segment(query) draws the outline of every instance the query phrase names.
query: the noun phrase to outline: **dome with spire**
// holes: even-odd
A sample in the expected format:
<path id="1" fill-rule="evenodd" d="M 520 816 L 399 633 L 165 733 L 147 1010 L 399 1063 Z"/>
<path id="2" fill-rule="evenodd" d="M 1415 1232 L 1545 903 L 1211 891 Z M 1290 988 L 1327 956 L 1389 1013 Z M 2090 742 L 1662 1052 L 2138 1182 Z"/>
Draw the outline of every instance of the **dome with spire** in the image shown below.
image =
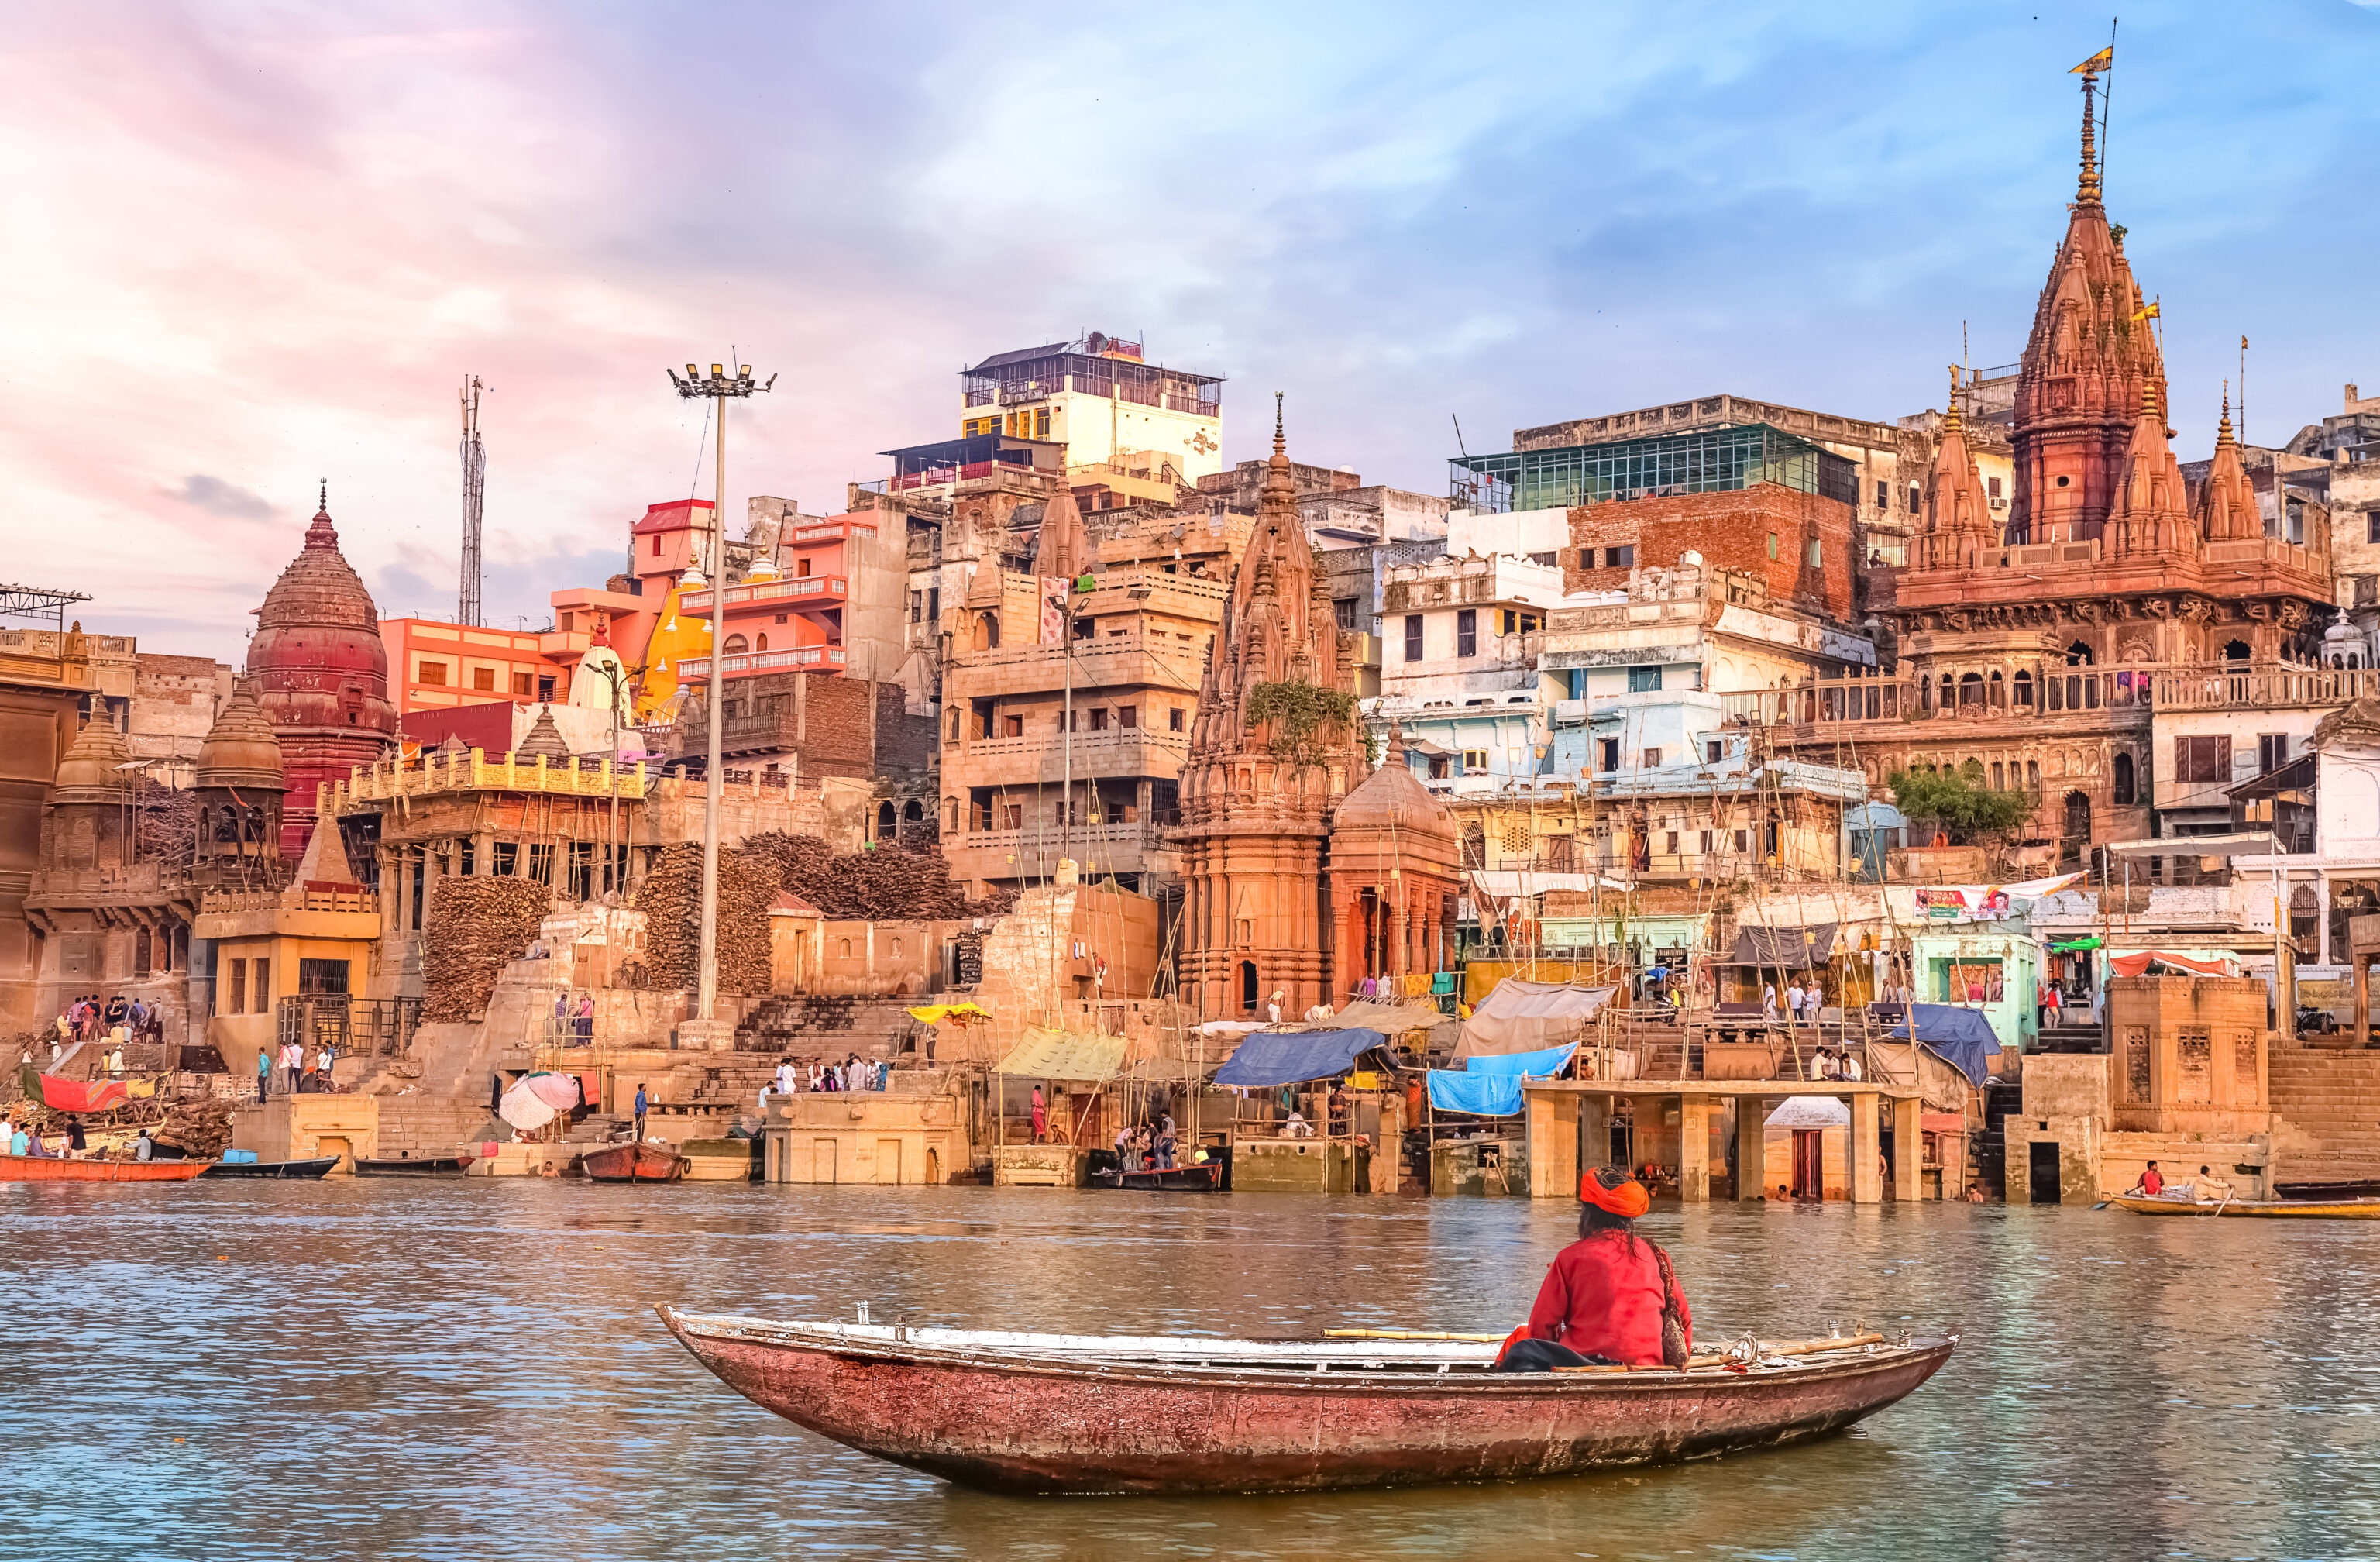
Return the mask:
<path id="1" fill-rule="evenodd" d="M 573 759 L 572 750 L 561 734 L 553 717 L 551 706 L 540 706 L 539 717 L 527 736 L 515 750 L 516 763 L 530 763 L 541 757 L 551 764 L 568 764 Z"/>
<path id="2" fill-rule="evenodd" d="M 1352 827 L 1371 826 L 1402 835 L 1441 839 L 1450 848 L 1457 836 L 1453 820 L 1442 801 L 1427 789 L 1410 769 L 1401 728 L 1392 723 L 1380 765 L 1347 794 L 1333 813 L 1334 840 Z"/>
<path id="3" fill-rule="evenodd" d="M 198 752 L 194 782 L 199 787 L 238 787 L 278 789 L 283 786 L 284 771 L 280 744 L 256 700 L 254 679 L 244 676 L 235 680 L 233 691 L 217 714 Z"/>
<path id="4" fill-rule="evenodd" d="M 132 788 L 128 772 L 119 768 L 132 760 L 129 744 L 103 715 L 86 723 L 59 762 L 54 778 L 54 800 L 61 803 L 118 800 Z"/>

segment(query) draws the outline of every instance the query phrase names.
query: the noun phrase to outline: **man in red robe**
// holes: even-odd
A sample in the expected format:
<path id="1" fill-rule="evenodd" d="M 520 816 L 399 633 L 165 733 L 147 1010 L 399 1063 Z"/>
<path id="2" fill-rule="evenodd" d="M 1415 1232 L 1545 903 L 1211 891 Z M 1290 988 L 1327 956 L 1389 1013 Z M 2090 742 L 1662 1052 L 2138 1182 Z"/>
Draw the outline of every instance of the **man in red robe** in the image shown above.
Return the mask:
<path id="1" fill-rule="evenodd" d="M 1565 1351 L 1585 1361 L 1657 1367 L 1664 1365 L 1663 1324 L 1665 1302 L 1673 1307 L 1685 1350 L 1691 1351 L 1691 1312 L 1666 1254 L 1658 1245 L 1634 1234 L 1633 1222 L 1649 1207 L 1649 1193 L 1625 1167 L 1607 1166 L 1582 1174 L 1580 1239 L 1557 1255 L 1542 1286 L 1527 1324 L 1507 1348 L 1510 1368 L 1528 1371 L 1536 1357 L 1551 1364 Z M 1522 1340 L 1548 1342 L 1561 1350 L 1512 1350 Z"/>

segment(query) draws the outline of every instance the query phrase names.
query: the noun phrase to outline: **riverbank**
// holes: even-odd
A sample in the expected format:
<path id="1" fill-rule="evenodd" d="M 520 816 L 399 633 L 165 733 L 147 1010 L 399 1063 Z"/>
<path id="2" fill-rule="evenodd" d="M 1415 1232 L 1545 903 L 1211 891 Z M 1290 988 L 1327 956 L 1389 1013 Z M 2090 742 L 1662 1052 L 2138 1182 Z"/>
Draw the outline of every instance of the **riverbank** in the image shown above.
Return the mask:
<path id="1" fill-rule="evenodd" d="M 1644 1224 L 1674 1251 L 1704 1338 L 1854 1322 L 1949 1325 L 1967 1342 L 1934 1385 L 1849 1435 L 1799 1449 L 1676 1469 L 1507 1487 L 1208 1501 L 1026 1502 L 966 1494 L 813 1438 L 730 1395 L 666 1337 L 648 1309 L 657 1300 L 779 1316 L 851 1315 L 990 1325 L 1267 1333 L 1352 1324 L 1504 1329 L 1518 1321 L 1574 1218 L 1570 1208 L 1520 1200 L 1320 1200 L 1252 1194 L 1099 1198 L 1036 1189 L 684 1187 L 660 1190 L 523 1179 L 429 1185 L 203 1183 L 175 1189 L 0 1188 L 0 1246 L 29 1254 L 6 1301 L 17 1433 L 0 1461 L 18 1491 L 0 1550 L 107 1558 L 148 1554 L 447 1557 L 516 1550 L 673 1561 L 730 1544 L 768 1556 L 1536 1557 L 1548 1556 L 2350 1555 L 2380 1548 L 2380 1507 L 2361 1475 L 2370 1433 L 2358 1322 L 2380 1299 L 2356 1226 L 2156 1222 L 2074 1208 L 1940 1205 L 1661 1207 Z"/>

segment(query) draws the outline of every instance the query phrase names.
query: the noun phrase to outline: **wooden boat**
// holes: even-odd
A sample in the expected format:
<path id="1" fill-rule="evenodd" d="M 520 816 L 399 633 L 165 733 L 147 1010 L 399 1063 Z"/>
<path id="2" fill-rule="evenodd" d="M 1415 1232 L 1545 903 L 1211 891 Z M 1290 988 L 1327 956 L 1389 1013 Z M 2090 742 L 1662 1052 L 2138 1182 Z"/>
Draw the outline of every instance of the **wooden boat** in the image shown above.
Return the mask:
<path id="1" fill-rule="evenodd" d="M 65 1159 L 0 1154 L 0 1180 L 97 1182 L 109 1181 L 182 1181 L 196 1178 L 215 1163 L 205 1161 Z"/>
<path id="2" fill-rule="evenodd" d="M 1663 1369 L 1495 1373 L 1495 1342 L 1361 1339 L 1286 1340 L 1062 1336 L 689 1315 L 665 1305 L 656 1311 L 684 1346 L 733 1389 L 798 1425 L 877 1457 L 967 1485 L 1019 1494 L 1236 1493 L 1497 1481 L 1678 1460 L 1802 1441 L 1837 1431 L 1896 1402 L 1927 1380 L 1950 1357 L 1956 1336 L 1821 1348 L 1804 1357 Z"/>
<path id="3" fill-rule="evenodd" d="M 2337 1202 L 2380 1195 L 2380 1179 L 2304 1182 L 2278 1182 L 2274 1185 L 2275 1191 L 2283 1201 L 2315 1201 Z"/>
<path id="4" fill-rule="evenodd" d="M 2326 1201 L 2300 1200 L 2201 1202 L 2158 1197 L 2116 1196 L 2108 1202 L 2137 1214 L 2155 1215 L 2286 1218 L 2320 1218 L 2380 1220 L 2380 1198 Z"/>
<path id="5" fill-rule="evenodd" d="M 479 1157 L 468 1153 L 441 1157 L 356 1158 L 353 1163 L 355 1177 L 462 1178 Z"/>
<path id="6" fill-rule="evenodd" d="M 1091 1185 L 1103 1188 L 1147 1190 L 1215 1191 L 1220 1190 L 1223 1167 L 1220 1162 L 1208 1162 L 1162 1170 L 1121 1170 L 1111 1166 L 1091 1172 Z"/>
<path id="7" fill-rule="evenodd" d="M 209 1177 L 318 1179 L 326 1176 L 338 1163 L 342 1157 L 334 1155 L 270 1162 L 232 1163 L 220 1162 L 208 1165 L 201 1175 Z"/>
<path id="8" fill-rule="evenodd" d="M 681 1180 L 688 1169 L 688 1158 L 649 1142 L 632 1142 L 593 1150 L 582 1156 L 582 1168 L 592 1181 L 610 1183 L 664 1183 Z"/>

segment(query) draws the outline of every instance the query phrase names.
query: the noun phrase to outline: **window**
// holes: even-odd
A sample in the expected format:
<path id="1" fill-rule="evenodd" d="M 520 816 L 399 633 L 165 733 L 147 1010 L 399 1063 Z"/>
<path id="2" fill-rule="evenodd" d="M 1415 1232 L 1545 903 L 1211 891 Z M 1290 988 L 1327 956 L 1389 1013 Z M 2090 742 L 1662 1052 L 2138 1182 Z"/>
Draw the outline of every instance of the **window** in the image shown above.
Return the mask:
<path id="1" fill-rule="evenodd" d="M 1088 713 L 1090 730 L 1095 732 L 1108 730 L 1110 712 L 1106 707 L 1092 708 Z"/>
<path id="2" fill-rule="evenodd" d="M 749 651 L 749 642 L 746 636 L 739 634 L 727 636 L 723 648 L 724 653 L 729 655 L 743 654 Z"/>
<path id="3" fill-rule="evenodd" d="M 1137 707 L 1126 706 L 1118 709 L 1118 723 L 1120 727 L 1127 730 L 1137 729 Z"/>
<path id="4" fill-rule="evenodd" d="M 270 959 L 257 958 L 253 962 L 252 1007 L 254 1012 L 269 1012 L 272 1002 L 272 990 L 270 977 Z"/>
<path id="5" fill-rule="evenodd" d="M 2135 800 L 2135 767 L 2131 754 L 2119 752 L 2114 759 L 2110 795 L 2111 803 L 2120 806 L 2132 804 Z"/>
<path id="6" fill-rule="evenodd" d="M 1907 495 L 1907 511 L 1912 516 L 1918 514 L 1922 506 L 1922 489 L 1918 482 L 1912 482 L 1908 485 Z"/>
<path id="7" fill-rule="evenodd" d="M 2012 682 L 2014 706 L 2020 709 L 2031 709 L 2034 703 L 2034 684 L 2030 672 L 2021 669 L 2016 673 Z"/>
<path id="8" fill-rule="evenodd" d="M 1724 746 L 1722 740 L 1709 739 L 1704 743 L 1706 763 L 1717 764 L 1722 762 Z"/>
<path id="9" fill-rule="evenodd" d="M 1003 736 L 1010 738 L 1020 738 L 1024 736 L 1024 717 L 1019 714 L 1010 714 L 1002 717 Z"/>
<path id="10" fill-rule="evenodd" d="M 1462 752 L 1462 763 L 1465 772 L 1478 771 L 1485 772 L 1488 767 L 1488 757 L 1487 750 L 1480 749 L 1468 749 Z"/>
<path id="11" fill-rule="evenodd" d="M 1185 730 L 1185 711 L 1180 707 L 1172 707 L 1169 712 L 1169 731 L 1179 732 Z"/>
<path id="12" fill-rule="evenodd" d="M 1779 557 L 1778 535 L 1773 532 L 1766 533 L 1767 555 L 1772 561 Z"/>
<path id="13" fill-rule="evenodd" d="M 1876 480 L 1875 486 L 1875 507 L 1881 511 L 1889 509 L 1889 489 L 1887 480 Z"/>
<path id="14" fill-rule="evenodd" d="M 2366 513 L 2367 530 L 2367 542 L 2380 544 L 2380 509 L 2374 509 Z"/>
<path id="15" fill-rule="evenodd" d="M 1462 609 L 1457 612 L 1456 635 L 1456 653 L 1459 658 L 1475 656 L 1477 648 L 1476 611 L 1473 609 Z"/>
<path id="16" fill-rule="evenodd" d="M 1662 763 L 1664 750 L 1658 746 L 1642 750 L 1641 763 L 1644 768 L 1658 768 Z"/>
<path id="17" fill-rule="evenodd" d="M 1418 615 L 1406 615 L 1403 619 L 1403 659 L 1409 663 L 1423 660 L 1423 617 Z"/>
<path id="18" fill-rule="evenodd" d="M 1599 745 L 1598 770 L 1612 771 L 1620 769 L 1620 738 L 1602 738 L 1597 740 Z"/>
<path id="19" fill-rule="evenodd" d="M 1358 627 L 1357 620 L 1358 598 L 1334 598 L 1333 607 L 1335 623 L 1341 630 L 1354 632 Z"/>
<path id="20" fill-rule="evenodd" d="M 1010 830 L 1022 829 L 1022 803 L 1010 802 L 1000 805 L 999 810 L 1001 828 Z"/>
<path id="21" fill-rule="evenodd" d="M 1048 440 L 1050 436 L 1051 409 L 1045 406 L 1034 409 L 1034 422 L 1035 432 L 1033 437 L 1042 440 Z"/>
<path id="22" fill-rule="evenodd" d="M 424 660 L 419 664 L 416 682 L 426 685 L 444 685 L 447 681 L 447 666 L 442 662 Z"/>
<path id="23" fill-rule="evenodd" d="M 660 557 L 662 553 L 662 538 L 657 534 L 652 537 L 651 555 L 655 557 Z"/>
<path id="24" fill-rule="evenodd" d="M 923 592 L 917 591 L 913 591 L 908 593 L 909 622 L 914 623 L 921 622 L 923 614 Z"/>
<path id="25" fill-rule="evenodd" d="M 1556 567 L 1559 562 L 1558 550 L 1532 553 L 1526 555 L 1533 564 L 1548 567 Z"/>
<path id="26" fill-rule="evenodd" d="M 1662 689 L 1663 667 L 1658 665 L 1632 666 L 1628 668 L 1628 689 L 1630 692 L 1658 691 Z"/>
<path id="27" fill-rule="evenodd" d="M 1822 544 L 1818 539 L 1810 539 L 1806 546 L 1805 562 L 1809 567 L 1815 568 L 1822 567 Z"/>
<path id="28" fill-rule="evenodd" d="M 471 669 L 472 683 L 471 687 L 478 691 L 493 691 L 495 685 L 495 671 L 492 667 L 481 666 Z"/>
<path id="29" fill-rule="evenodd" d="M 348 992 L 350 961 L 341 959 L 301 958 L 299 962 L 299 992 L 306 995 L 346 995 Z"/>
<path id="30" fill-rule="evenodd" d="M 955 706 L 948 712 L 947 738 L 955 741 L 960 736 L 961 712 Z"/>
<path id="31" fill-rule="evenodd" d="M 534 689 L 534 681 L 532 676 L 526 672 L 516 672 L 511 675 L 510 682 L 512 694 L 516 698 L 526 699 L 532 695 Z"/>
<path id="32" fill-rule="evenodd" d="M 1733 848 L 1738 854 L 1747 852 L 1749 848 L 1748 831 L 1739 829 L 1734 831 L 1732 836 Z"/>
<path id="33" fill-rule="evenodd" d="M 1603 552 L 1604 567 L 1609 568 L 1633 568 L 1634 544 L 1607 547 Z"/>
<path id="34" fill-rule="evenodd" d="M 2002 496 L 2002 479 L 1995 475 L 1986 478 L 1987 499 L 1997 503 Z"/>
<path id="35" fill-rule="evenodd" d="M 2268 774 L 2283 767 L 2288 762 L 2289 737 L 2285 734 L 2266 734 L 2259 736 L 2259 774 Z"/>
<path id="36" fill-rule="evenodd" d="M 2230 738 L 2228 735 L 2192 736 L 2175 738 L 2175 779 L 2182 783 L 2214 783 L 2229 781 L 2231 769 Z"/>
<path id="37" fill-rule="evenodd" d="M 1701 855 L 1707 856 L 1711 854 L 1713 848 L 1714 833 L 1708 830 L 1699 831 L 1698 850 Z"/>
<path id="38" fill-rule="evenodd" d="M 1449 775 L 1449 766 L 1447 759 L 1442 756 L 1432 756 L 1427 759 L 1427 775 L 1429 779 L 1436 780 L 1447 779 Z"/>
<path id="39" fill-rule="evenodd" d="M 940 618 L 940 587 L 929 588 L 927 612 L 928 620 L 938 623 Z"/>
<path id="40" fill-rule="evenodd" d="M 237 1015 L 246 1013 L 247 972 L 247 961 L 243 958 L 235 958 L 228 962 L 229 968 L 227 988 L 227 1013 Z"/>

